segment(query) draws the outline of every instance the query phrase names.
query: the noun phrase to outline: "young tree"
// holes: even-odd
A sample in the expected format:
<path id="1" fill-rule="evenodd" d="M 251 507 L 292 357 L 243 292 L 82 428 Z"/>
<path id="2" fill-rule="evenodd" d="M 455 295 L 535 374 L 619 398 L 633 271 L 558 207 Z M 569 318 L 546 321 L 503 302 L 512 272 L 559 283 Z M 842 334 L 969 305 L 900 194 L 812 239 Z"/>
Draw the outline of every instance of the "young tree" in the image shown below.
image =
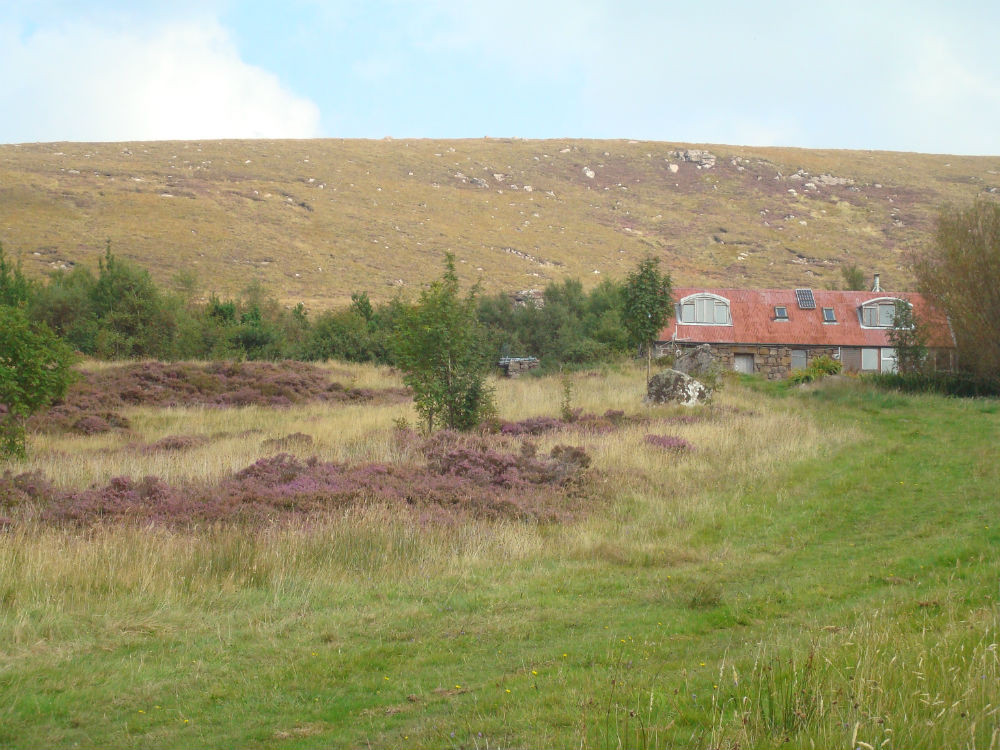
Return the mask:
<path id="1" fill-rule="evenodd" d="M 32 325 L 20 308 L 0 305 L 0 454 L 23 456 L 25 451 L 25 435 L 24 422 L 29 416 L 63 395 L 71 379 L 70 365 L 72 360 L 72 351 L 43 324 Z"/>
<path id="2" fill-rule="evenodd" d="M 841 272 L 844 284 L 843 289 L 851 291 L 866 291 L 868 287 L 864 272 L 855 264 L 841 267 Z"/>
<path id="3" fill-rule="evenodd" d="M 650 376 L 652 350 L 657 336 L 669 319 L 672 312 L 672 291 L 670 275 L 666 272 L 659 272 L 659 258 L 647 257 L 639 265 L 627 278 L 623 290 L 623 322 L 628 332 L 630 342 L 637 347 L 645 347 L 647 354 L 647 369 L 646 378 L 648 383 Z"/>
<path id="4" fill-rule="evenodd" d="M 2 245 L 0 245 L 0 305 L 4 305 L 23 308 L 27 305 L 32 295 L 32 284 L 22 273 L 20 262 L 12 265 L 5 256 Z"/>
<path id="5" fill-rule="evenodd" d="M 397 364 L 404 373 L 403 381 L 413 389 L 415 405 L 430 433 L 438 423 L 449 428 L 470 429 L 478 424 L 493 411 L 492 391 L 484 382 L 489 361 L 484 350 L 485 334 L 476 318 L 478 287 L 473 287 L 465 298 L 461 298 L 453 255 L 447 254 L 444 275 L 422 292 L 418 302 L 404 310 L 397 324 L 392 342 Z"/>
<path id="6" fill-rule="evenodd" d="M 926 333 L 923 327 L 913 314 L 912 308 L 907 302 L 897 299 L 895 303 L 893 326 L 886 334 L 896 353 L 897 371 L 901 373 L 914 373 L 922 371 L 927 356 Z"/>
<path id="7" fill-rule="evenodd" d="M 960 367 L 980 377 L 1000 381 L 1000 245 L 1000 204 L 992 201 L 979 200 L 966 209 L 948 208 L 943 210 L 938 220 L 935 242 L 915 258 L 914 268 L 920 290 L 936 301 L 949 320 L 955 335 Z"/>

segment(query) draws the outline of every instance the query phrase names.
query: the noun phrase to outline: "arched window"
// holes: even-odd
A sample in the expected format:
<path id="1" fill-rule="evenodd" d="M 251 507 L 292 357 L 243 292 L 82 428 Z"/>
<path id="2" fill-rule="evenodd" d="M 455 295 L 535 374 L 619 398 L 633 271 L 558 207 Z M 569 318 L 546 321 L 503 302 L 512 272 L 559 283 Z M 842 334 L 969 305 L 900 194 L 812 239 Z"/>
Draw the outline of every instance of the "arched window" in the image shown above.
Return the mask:
<path id="1" fill-rule="evenodd" d="M 865 302 L 860 308 L 860 317 L 862 326 L 868 328 L 890 328 L 894 326 L 896 303 L 901 302 L 912 307 L 908 301 L 896 298 L 884 297 Z"/>
<path id="2" fill-rule="evenodd" d="M 708 293 L 699 293 L 682 298 L 677 305 L 677 322 L 684 324 L 715 325 L 732 325 L 729 300 L 717 295 Z"/>

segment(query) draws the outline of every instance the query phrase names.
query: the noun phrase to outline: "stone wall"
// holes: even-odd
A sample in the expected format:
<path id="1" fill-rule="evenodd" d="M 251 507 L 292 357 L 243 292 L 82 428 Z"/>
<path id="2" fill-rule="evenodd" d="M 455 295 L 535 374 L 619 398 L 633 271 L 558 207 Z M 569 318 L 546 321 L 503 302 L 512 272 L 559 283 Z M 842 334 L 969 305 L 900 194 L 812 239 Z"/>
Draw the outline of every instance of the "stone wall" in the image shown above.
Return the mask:
<path id="1" fill-rule="evenodd" d="M 825 355 L 836 360 L 843 356 L 842 363 L 846 372 L 859 372 L 861 364 L 861 347 L 794 346 L 772 345 L 711 344 L 711 350 L 719 371 L 735 370 L 735 354 L 751 354 L 754 358 L 754 372 L 772 380 L 787 377 L 791 372 L 791 353 L 793 349 L 806 351 L 806 367 L 814 358 Z M 928 350 L 928 360 L 932 368 L 941 371 L 954 371 L 956 363 L 955 349 L 933 349 Z M 674 344 L 670 342 L 657 343 L 655 352 L 657 356 L 668 357 L 675 354 L 677 350 L 687 351 L 696 348 L 697 344 Z"/>
<path id="2" fill-rule="evenodd" d="M 725 344 L 712 344 L 712 350 L 720 371 L 735 370 L 735 354 L 749 354 L 754 356 L 754 372 L 770 380 L 786 378 L 791 372 L 791 353 L 793 349 L 806 351 L 806 366 L 816 357 L 825 355 L 835 359 L 839 356 L 839 347 L 808 346 L 757 345 Z M 657 349 L 662 356 L 669 356 L 672 352 L 670 343 L 664 343 Z M 688 349 L 690 345 L 679 345 L 679 349 Z"/>

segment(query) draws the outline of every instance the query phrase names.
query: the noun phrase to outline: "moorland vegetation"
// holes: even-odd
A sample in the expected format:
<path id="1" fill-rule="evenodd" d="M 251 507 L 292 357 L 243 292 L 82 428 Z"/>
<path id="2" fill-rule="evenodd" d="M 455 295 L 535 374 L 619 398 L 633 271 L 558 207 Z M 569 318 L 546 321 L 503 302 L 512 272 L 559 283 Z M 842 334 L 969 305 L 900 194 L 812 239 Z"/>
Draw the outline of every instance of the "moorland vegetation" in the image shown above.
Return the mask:
<path id="1" fill-rule="evenodd" d="M 375 303 L 389 302 L 400 290 L 412 294 L 437 277 L 442 255 L 453 251 L 463 286 L 482 280 L 484 294 L 544 288 L 567 279 L 582 279 L 586 291 L 605 278 L 622 279 L 645 255 L 659 256 L 677 284 L 746 287 L 839 286 L 842 266 L 859 265 L 867 277 L 879 270 L 887 289 L 912 290 L 916 280 L 905 253 L 930 237 L 941 204 L 964 205 L 1000 191 L 1000 157 L 563 139 L 363 140 L 0 144 L 0 240 L 23 261 L 29 278 L 81 265 L 95 269 L 109 237 L 117 253 L 149 270 L 160 289 L 192 290 L 195 299 L 234 298 L 254 279 L 287 307 L 302 302 L 315 313 L 349 305 L 351 293 L 366 289 Z"/>

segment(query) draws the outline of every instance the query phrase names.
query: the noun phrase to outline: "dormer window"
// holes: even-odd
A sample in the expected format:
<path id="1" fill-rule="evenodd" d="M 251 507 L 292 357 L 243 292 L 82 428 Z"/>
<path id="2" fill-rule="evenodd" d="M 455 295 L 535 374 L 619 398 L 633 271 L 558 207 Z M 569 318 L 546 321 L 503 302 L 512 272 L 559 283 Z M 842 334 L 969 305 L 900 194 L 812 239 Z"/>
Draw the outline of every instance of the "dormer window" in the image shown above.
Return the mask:
<path id="1" fill-rule="evenodd" d="M 837 321 L 834 308 L 830 307 L 822 307 L 823 323 L 836 323 Z"/>
<path id="2" fill-rule="evenodd" d="M 711 325 L 731 325 L 730 304 L 728 300 L 717 295 L 706 293 L 700 293 L 683 298 L 677 305 L 677 319 L 679 323 L 686 324 Z"/>
<path id="3" fill-rule="evenodd" d="M 895 317 L 895 308 L 897 301 L 909 305 L 905 300 L 898 300 L 894 298 L 882 298 L 866 302 L 861 308 L 861 322 L 864 327 L 879 328 L 890 328 L 894 325 Z"/>
<path id="4" fill-rule="evenodd" d="M 786 306 L 774 306 L 774 319 L 777 321 L 788 321 L 789 319 Z"/>

